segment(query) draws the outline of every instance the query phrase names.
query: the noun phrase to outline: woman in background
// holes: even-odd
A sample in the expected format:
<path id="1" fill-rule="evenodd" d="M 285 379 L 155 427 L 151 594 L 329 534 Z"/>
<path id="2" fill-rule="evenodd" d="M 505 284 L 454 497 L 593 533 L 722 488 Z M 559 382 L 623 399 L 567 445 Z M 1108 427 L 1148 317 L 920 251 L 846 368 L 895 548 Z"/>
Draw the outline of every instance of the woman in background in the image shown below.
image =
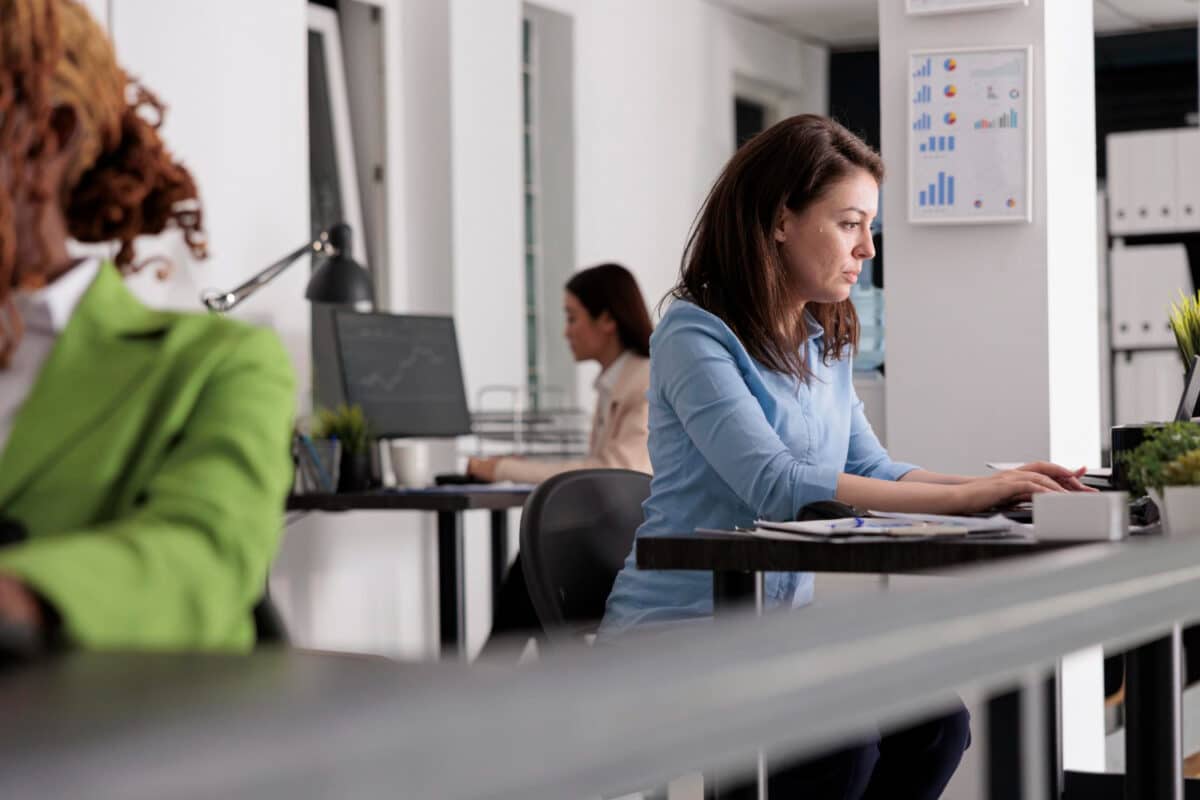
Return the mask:
<path id="1" fill-rule="evenodd" d="M 534 484 L 559 473 L 588 468 L 621 468 L 650 472 L 650 463 L 647 448 L 647 390 L 649 383 L 649 343 L 652 327 L 645 302 L 633 275 L 622 265 L 608 263 L 581 270 L 567 282 L 564 294 L 565 336 L 576 362 L 597 361 L 602 370 L 594 385 L 597 395 L 587 456 L 581 460 L 545 461 L 515 457 L 470 458 L 467 468 L 468 475 L 486 481 L 504 480 Z"/>
<path id="2" fill-rule="evenodd" d="M 564 472 L 588 468 L 623 468 L 649 473 L 651 468 L 647 447 L 647 390 L 649 383 L 649 342 L 652 326 L 645 302 L 632 273 L 618 264 L 608 263 L 582 270 L 569 280 L 564 291 L 565 337 L 577 362 L 597 361 L 602 370 L 595 382 L 597 397 L 587 458 L 570 461 L 547 461 L 510 457 L 469 459 L 467 474 L 484 481 L 503 480 L 535 483 Z M 527 591 L 518 553 L 501 590 L 494 618 L 492 636 L 535 631 L 541 629 Z"/>

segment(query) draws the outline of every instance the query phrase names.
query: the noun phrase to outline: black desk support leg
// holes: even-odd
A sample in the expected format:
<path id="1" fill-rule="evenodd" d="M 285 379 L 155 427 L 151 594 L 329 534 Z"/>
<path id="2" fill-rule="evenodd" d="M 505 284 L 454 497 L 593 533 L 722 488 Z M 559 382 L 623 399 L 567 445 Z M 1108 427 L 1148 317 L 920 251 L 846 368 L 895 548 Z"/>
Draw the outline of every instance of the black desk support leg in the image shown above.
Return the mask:
<path id="1" fill-rule="evenodd" d="M 458 658 L 466 658 L 465 633 L 465 587 L 462 520 L 459 512 L 441 511 L 436 514 L 438 520 L 440 641 L 443 657 L 454 652 Z"/>
<path id="2" fill-rule="evenodd" d="M 713 597 L 714 615 L 718 615 L 726 611 L 748 607 L 752 603 L 758 613 L 762 613 L 762 573 L 715 571 L 713 575 Z"/>
<path id="3" fill-rule="evenodd" d="M 1175 625 L 1168 635 L 1135 648 L 1126 655 L 1126 726 L 1125 745 L 1126 761 L 1125 798 L 1154 798 L 1164 800 L 1183 800 L 1181 725 L 1181 629 Z"/>
<path id="4" fill-rule="evenodd" d="M 988 700 L 986 711 L 987 744 L 986 761 L 987 800 L 1022 800 L 1026 797 L 1027 775 L 1030 770 L 1042 766 L 1041 777 L 1045 797 L 1057 800 L 1062 797 L 1060 762 L 1060 738 L 1058 718 L 1058 692 L 1056 676 L 1050 676 L 1040 682 L 1028 683 L 1024 687 L 994 696 Z M 1036 729 L 1031 730 L 1027 725 L 1042 725 L 1040 736 Z M 1026 718 L 1033 708 L 1037 710 L 1034 720 Z M 1024 696 L 1031 691 L 1041 696 L 1034 698 Z M 1041 760 L 1029 758 L 1034 750 Z M 1031 732 L 1035 741 L 1029 742 Z"/>
<path id="5" fill-rule="evenodd" d="M 493 617 L 494 619 L 501 588 L 507 573 L 509 547 L 508 516 L 508 510 L 493 510 L 491 514 L 492 581 Z"/>

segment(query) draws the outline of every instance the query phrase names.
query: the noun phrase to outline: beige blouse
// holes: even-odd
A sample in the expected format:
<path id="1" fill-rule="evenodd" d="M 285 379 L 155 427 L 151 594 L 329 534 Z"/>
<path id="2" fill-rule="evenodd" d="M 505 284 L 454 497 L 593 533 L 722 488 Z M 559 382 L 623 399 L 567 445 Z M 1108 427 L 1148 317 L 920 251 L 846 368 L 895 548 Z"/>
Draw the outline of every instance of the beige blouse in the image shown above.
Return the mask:
<path id="1" fill-rule="evenodd" d="M 648 434 L 648 417 L 649 359 L 626 350 L 596 381 L 597 403 L 592 424 L 588 455 L 585 459 L 570 461 L 545 461 L 517 458 L 503 458 L 496 464 L 496 481 L 511 481 L 523 483 L 537 483 L 560 473 L 587 468 L 622 468 L 651 473 L 647 444 Z"/>

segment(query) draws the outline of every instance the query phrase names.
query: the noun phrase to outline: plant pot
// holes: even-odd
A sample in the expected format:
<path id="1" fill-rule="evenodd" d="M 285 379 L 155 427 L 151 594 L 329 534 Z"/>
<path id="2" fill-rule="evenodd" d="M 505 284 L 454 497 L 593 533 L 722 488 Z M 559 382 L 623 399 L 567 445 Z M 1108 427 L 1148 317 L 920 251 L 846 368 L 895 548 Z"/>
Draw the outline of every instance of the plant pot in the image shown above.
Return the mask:
<path id="1" fill-rule="evenodd" d="M 1161 489 L 1150 489 L 1151 495 L 1159 509 L 1164 535 L 1176 536 L 1200 534 L 1200 486 L 1168 486 Z"/>
<path id="2" fill-rule="evenodd" d="M 371 468 L 370 453 L 366 450 L 351 452 L 343 450 L 341 457 L 340 471 L 337 491 L 340 493 L 365 491 L 371 487 Z"/>

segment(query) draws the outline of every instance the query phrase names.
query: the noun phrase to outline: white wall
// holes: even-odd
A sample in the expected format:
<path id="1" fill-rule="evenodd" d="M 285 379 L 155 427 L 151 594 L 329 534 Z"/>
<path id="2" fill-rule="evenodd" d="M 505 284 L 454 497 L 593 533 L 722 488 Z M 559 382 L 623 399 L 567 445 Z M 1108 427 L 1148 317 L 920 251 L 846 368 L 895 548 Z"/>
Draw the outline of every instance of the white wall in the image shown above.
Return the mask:
<path id="1" fill-rule="evenodd" d="M 545 0 L 537 4 L 575 17 L 576 55 L 575 101 L 576 109 L 577 262 L 580 267 L 604 261 L 619 261 L 634 271 L 649 305 L 653 308 L 675 282 L 688 230 L 707 192 L 734 149 L 733 98 L 735 75 L 768 85 L 789 98 L 788 112 L 827 112 L 828 50 L 800 41 L 701 0 Z M 593 402 L 594 366 L 580 369 L 578 398 L 585 409 Z"/>
<path id="2" fill-rule="evenodd" d="M 980 474 L 986 461 L 1015 461 L 1048 457 L 1076 466 L 1099 463 L 1099 378 L 1096 358 L 1097 334 L 1094 131 L 1091 5 L 1087 0 L 1031 0 L 1028 7 L 933 17 L 906 17 L 902 4 L 880 0 L 882 152 L 890 172 L 883 191 L 887 234 L 887 430 L 893 455 L 938 470 Z M 946 226 L 914 226 L 907 223 L 908 53 L 910 49 L 990 44 L 1033 44 L 1033 223 L 1025 224 Z"/>
<path id="3" fill-rule="evenodd" d="M 108 10 L 109 0 L 83 0 L 82 3 L 101 26 L 107 28 L 108 22 Z"/>
<path id="4" fill-rule="evenodd" d="M 482 386 L 519 385 L 525 383 L 524 286 L 521 51 L 521 0 L 452 0 L 450 7 L 451 164 L 454 304 L 468 396 L 473 401 Z"/>
<path id="5" fill-rule="evenodd" d="M 138 243 L 140 257 L 164 252 L 177 266 L 168 281 L 158 282 L 149 271 L 131 280 L 131 286 L 147 303 L 201 312 L 198 295 L 204 288 L 230 288 L 306 241 L 308 234 L 308 164 L 306 64 L 306 4 L 301 0 L 249 3 L 227 0 L 194 3 L 181 0 L 112 0 L 110 25 L 119 60 L 131 75 L 144 81 L 168 105 L 162 136 L 178 158 L 190 168 L 201 192 L 211 253 L 208 261 L 194 262 L 176 234 Z M 307 402 L 309 377 L 309 309 L 303 297 L 307 268 L 300 263 L 245 303 L 233 316 L 275 328 L 285 342 L 298 375 L 300 401 Z"/>

